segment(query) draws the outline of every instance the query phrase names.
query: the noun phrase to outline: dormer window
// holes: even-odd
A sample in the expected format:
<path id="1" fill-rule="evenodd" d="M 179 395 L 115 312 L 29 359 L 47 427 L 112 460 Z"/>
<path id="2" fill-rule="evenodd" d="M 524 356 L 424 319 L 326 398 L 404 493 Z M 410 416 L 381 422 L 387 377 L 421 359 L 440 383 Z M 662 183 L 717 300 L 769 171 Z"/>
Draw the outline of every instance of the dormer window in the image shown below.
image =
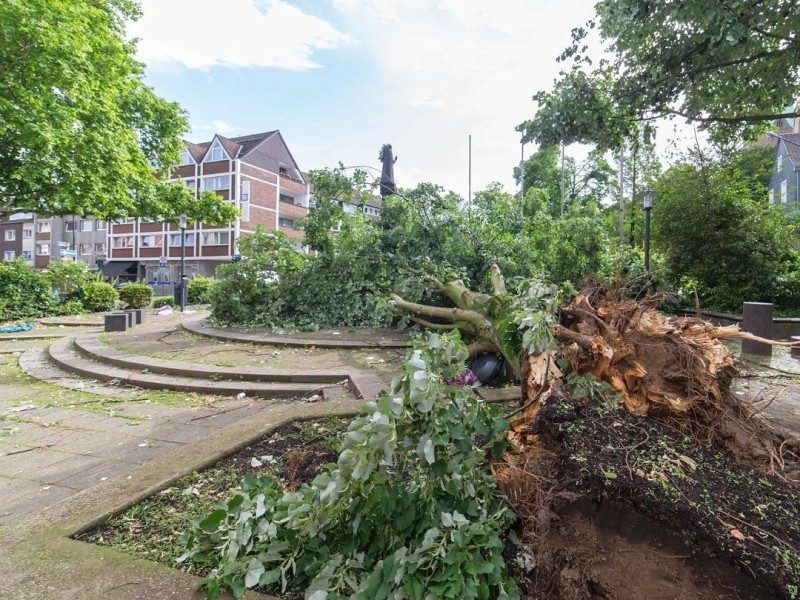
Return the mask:
<path id="1" fill-rule="evenodd" d="M 227 158 L 227 155 L 222 145 L 218 139 L 216 139 L 211 147 L 207 156 L 206 161 L 210 162 L 223 160 Z"/>
<path id="2" fill-rule="evenodd" d="M 180 159 L 180 165 L 190 165 L 194 163 L 193 158 L 190 152 L 187 149 L 181 152 Z"/>

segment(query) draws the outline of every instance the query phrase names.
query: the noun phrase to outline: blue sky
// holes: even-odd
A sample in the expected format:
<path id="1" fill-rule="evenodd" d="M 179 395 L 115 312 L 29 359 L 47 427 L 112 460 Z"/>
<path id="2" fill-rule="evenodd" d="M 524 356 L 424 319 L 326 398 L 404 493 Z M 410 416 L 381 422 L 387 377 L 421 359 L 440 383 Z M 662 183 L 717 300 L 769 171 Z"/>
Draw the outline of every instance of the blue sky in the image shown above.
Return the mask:
<path id="1" fill-rule="evenodd" d="M 197 0 L 142 0 L 143 19 L 129 27 L 129 33 L 140 38 L 139 56 L 147 65 L 148 81 L 160 95 L 179 102 L 189 113 L 193 129 L 188 138 L 196 142 L 208 140 L 216 132 L 229 137 L 279 128 L 303 170 L 343 164 L 379 166 L 377 156 L 381 144 L 391 142 L 398 159 L 394 169 L 398 184 L 407 187 L 429 180 L 466 196 L 468 176 L 468 135 L 473 137 L 473 192 L 496 180 L 513 191 L 512 169 L 520 159 L 519 135 L 513 127 L 534 114 L 533 93 L 550 87 L 559 70 L 554 58 L 568 45 L 571 27 L 581 25 L 593 15 L 593 0 L 428 0 Z"/>

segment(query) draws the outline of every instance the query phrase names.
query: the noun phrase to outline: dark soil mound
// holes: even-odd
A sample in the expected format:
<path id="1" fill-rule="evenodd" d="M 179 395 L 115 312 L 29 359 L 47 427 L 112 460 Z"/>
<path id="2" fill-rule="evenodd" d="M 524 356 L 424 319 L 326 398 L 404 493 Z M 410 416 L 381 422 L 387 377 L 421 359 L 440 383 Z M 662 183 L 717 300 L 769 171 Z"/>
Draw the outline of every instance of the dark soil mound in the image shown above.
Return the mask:
<path id="1" fill-rule="evenodd" d="M 692 440 L 647 417 L 638 417 L 624 410 L 594 407 L 583 402 L 553 397 L 538 411 L 536 427 L 540 451 L 550 458 L 528 457 L 516 472 L 500 473 L 498 480 L 523 518 L 521 538 L 533 546 L 537 563 L 530 592 L 535 598 L 584 599 L 592 598 L 625 599 L 797 598 L 800 581 L 800 494 L 782 480 L 738 463 L 718 453 L 698 447 Z M 547 496 L 519 494 L 523 472 L 533 481 L 528 489 L 547 490 Z"/>

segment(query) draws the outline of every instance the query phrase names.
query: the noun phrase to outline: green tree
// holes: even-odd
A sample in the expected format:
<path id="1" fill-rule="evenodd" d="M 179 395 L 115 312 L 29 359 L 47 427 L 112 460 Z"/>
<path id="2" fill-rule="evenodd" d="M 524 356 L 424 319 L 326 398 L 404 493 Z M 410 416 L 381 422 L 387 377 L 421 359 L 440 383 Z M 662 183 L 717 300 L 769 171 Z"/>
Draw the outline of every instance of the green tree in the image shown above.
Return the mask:
<path id="1" fill-rule="evenodd" d="M 775 118 L 799 116 L 796 110 L 783 110 L 800 95 L 800 38 L 798 34 L 800 15 L 795 0 L 776 0 L 768 3 L 737 0 L 715 3 L 702 0 L 671 2 L 664 0 L 603 0 L 596 5 L 597 18 L 574 30 L 572 43 L 559 59 L 574 61 L 570 70 L 562 73 L 551 91 L 540 92 L 533 97 L 539 106 L 535 117 L 519 126 L 526 141 L 535 140 L 543 145 L 578 142 L 595 143 L 605 147 L 617 147 L 633 136 L 638 125 L 659 117 L 678 116 L 698 123 L 721 139 L 735 139 L 745 129 L 752 136 Z M 593 65 L 588 53 L 587 34 L 596 28 L 614 58 Z"/>
<path id="2" fill-rule="evenodd" d="M 3 71 L 0 84 L 0 214 L 27 210 L 44 214 L 91 214 L 104 219 L 126 219 L 139 216 L 162 217 L 167 221 L 182 213 L 206 222 L 224 222 L 235 217 L 235 209 L 212 194 L 204 194 L 198 203 L 187 187 L 171 185 L 154 177 L 154 170 L 167 174 L 177 162 L 182 146 L 181 137 L 189 127 L 184 111 L 176 104 L 162 99 L 143 83 L 144 66 L 134 58 L 136 43 L 125 41 L 125 22 L 139 17 L 139 8 L 133 0 L 5 0 L 0 3 L 0 61 Z"/>
<path id="3" fill-rule="evenodd" d="M 754 193 L 752 179 L 735 162 L 694 153 L 689 159 L 673 166 L 660 177 L 655 187 L 656 195 L 653 211 L 654 247 L 664 253 L 670 279 L 676 287 L 689 280 L 696 281 L 698 292 L 706 308 L 739 311 L 744 301 L 773 301 L 783 309 L 795 309 L 800 299 L 800 279 L 798 275 L 798 255 L 791 245 L 791 233 L 781 207 L 765 204 L 763 188 Z"/>

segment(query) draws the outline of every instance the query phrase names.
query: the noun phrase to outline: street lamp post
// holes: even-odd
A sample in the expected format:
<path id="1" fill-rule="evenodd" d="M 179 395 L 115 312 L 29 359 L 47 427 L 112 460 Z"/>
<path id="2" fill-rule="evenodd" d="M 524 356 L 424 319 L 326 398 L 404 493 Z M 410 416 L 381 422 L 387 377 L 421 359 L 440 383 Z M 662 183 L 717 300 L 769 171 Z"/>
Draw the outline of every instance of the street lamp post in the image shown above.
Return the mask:
<path id="1" fill-rule="evenodd" d="M 644 260 L 645 272 L 649 274 L 650 242 L 650 222 L 653 199 L 653 191 L 648 187 L 645 192 L 644 197 L 645 221 L 645 233 Z"/>
<path id="2" fill-rule="evenodd" d="M 186 237 L 185 233 L 188 219 L 186 214 L 182 214 L 180 217 L 179 225 L 181 232 L 181 252 L 180 275 L 179 289 L 180 311 L 184 312 L 185 308 L 186 296 L 185 261 L 186 247 L 185 241 Z"/>

